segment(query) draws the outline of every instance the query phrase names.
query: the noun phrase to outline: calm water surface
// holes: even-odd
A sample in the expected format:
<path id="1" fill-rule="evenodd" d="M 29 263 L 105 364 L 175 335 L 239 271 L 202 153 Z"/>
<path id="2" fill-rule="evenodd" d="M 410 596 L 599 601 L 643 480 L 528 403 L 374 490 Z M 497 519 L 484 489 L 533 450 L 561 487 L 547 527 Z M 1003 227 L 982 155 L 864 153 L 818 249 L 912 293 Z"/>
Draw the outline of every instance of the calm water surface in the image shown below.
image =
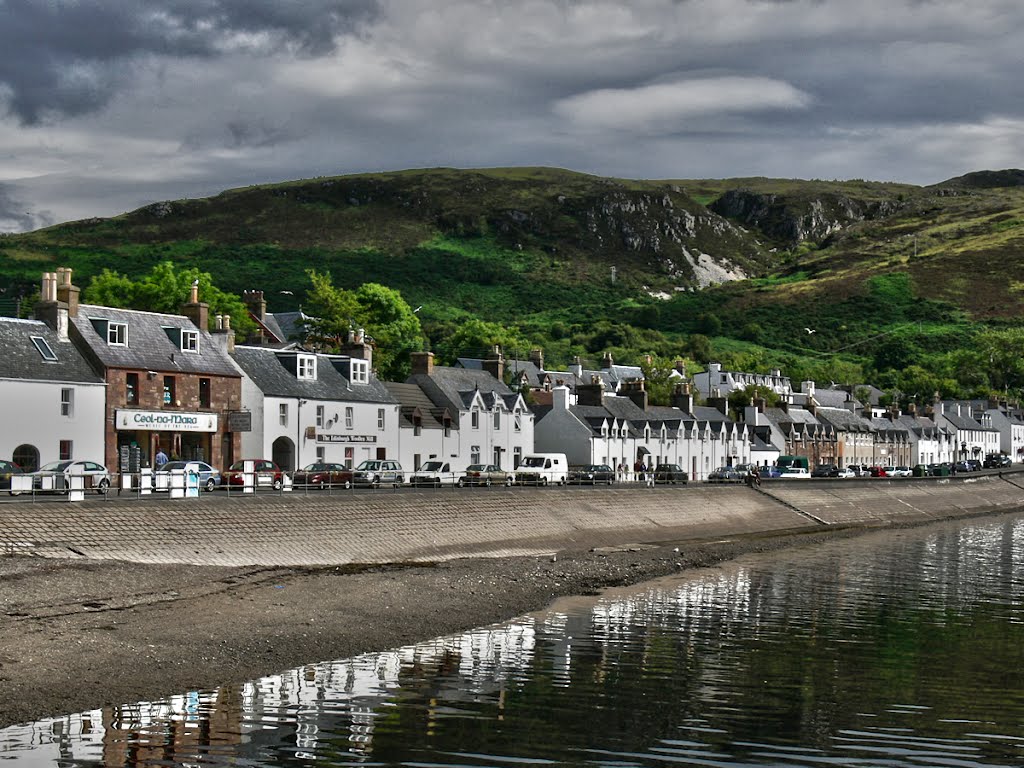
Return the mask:
<path id="1" fill-rule="evenodd" d="M 0 731 L 0 759 L 17 766 L 333 766 L 338 765 L 499 766 L 550 765 L 631 766 L 1024 766 L 1024 516 L 1016 516 L 872 535 L 756 557 L 594 598 L 564 600 L 549 610 L 501 625 L 402 649 L 309 666 L 243 685 L 73 715 Z"/>

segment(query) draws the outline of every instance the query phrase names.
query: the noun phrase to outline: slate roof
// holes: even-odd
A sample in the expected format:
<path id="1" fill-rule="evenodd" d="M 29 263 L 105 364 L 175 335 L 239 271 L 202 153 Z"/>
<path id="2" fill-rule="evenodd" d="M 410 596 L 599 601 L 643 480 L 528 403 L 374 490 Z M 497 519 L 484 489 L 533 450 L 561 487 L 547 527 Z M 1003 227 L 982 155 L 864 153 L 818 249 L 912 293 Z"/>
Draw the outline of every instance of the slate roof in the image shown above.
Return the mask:
<path id="1" fill-rule="evenodd" d="M 70 320 L 83 342 L 101 365 L 107 368 L 121 368 L 149 370 L 165 373 L 182 373 L 205 374 L 238 378 L 240 374 L 206 329 L 197 329 L 190 319 L 184 316 L 81 304 L 77 316 Z M 107 344 L 106 337 L 100 335 L 92 320 L 109 321 L 126 324 L 128 328 L 128 344 L 124 346 Z M 184 352 L 168 335 L 164 328 L 199 331 L 198 352 Z"/>
<path id="2" fill-rule="evenodd" d="M 259 389 L 267 396 L 350 402 L 365 402 L 394 403 L 398 402 L 383 384 L 371 374 L 367 384 L 354 384 L 338 369 L 350 359 L 344 356 L 317 354 L 317 376 L 316 380 L 298 379 L 288 363 L 295 359 L 297 353 L 264 347 L 240 346 L 235 347 L 234 360 Z"/>
<path id="3" fill-rule="evenodd" d="M 819 407 L 815 412 L 820 421 L 828 423 L 838 431 L 850 433 L 858 432 L 862 433 L 875 431 L 871 421 L 859 414 L 842 407 Z"/>
<path id="4" fill-rule="evenodd" d="M 957 414 L 956 401 L 943 401 L 944 408 L 942 416 L 958 430 L 967 430 L 993 432 L 999 432 L 996 428 L 989 426 L 985 426 L 971 416 L 971 407 L 966 407 L 967 414 Z"/>
<path id="5" fill-rule="evenodd" d="M 849 393 L 841 389 L 822 388 L 820 389 L 816 388 L 813 396 L 816 403 L 820 406 L 835 408 L 844 408 L 845 403 L 854 399 Z"/>
<path id="6" fill-rule="evenodd" d="M 3 378 L 74 383 L 101 384 L 105 381 L 93 368 L 70 340 L 60 340 L 57 333 L 42 321 L 0 318 L 0 357 L 3 361 L 2 374 Z M 42 338 L 57 357 L 55 361 L 46 361 L 32 341 L 32 337 Z"/>
<path id="7" fill-rule="evenodd" d="M 519 396 L 486 371 L 444 366 L 434 366 L 432 375 L 418 374 L 411 375 L 406 383 L 418 385 L 436 406 L 447 408 L 454 418 L 457 413 L 465 411 L 477 391 L 484 394 L 493 393 L 501 397 L 508 403 L 507 396 L 511 395 L 513 404 Z"/>
<path id="8" fill-rule="evenodd" d="M 383 382 L 384 386 L 400 405 L 401 421 L 409 426 L 413 425 L 413 415 L 418 409 L 421 419 L 421 427 L 431 429 L 438 429 L 443 427 L 443 421 L 444 409 L 436 406 L 417 384 L 393 382 Z M 457 429 L 458 423 L 453 420 L 450 426 Z"/>

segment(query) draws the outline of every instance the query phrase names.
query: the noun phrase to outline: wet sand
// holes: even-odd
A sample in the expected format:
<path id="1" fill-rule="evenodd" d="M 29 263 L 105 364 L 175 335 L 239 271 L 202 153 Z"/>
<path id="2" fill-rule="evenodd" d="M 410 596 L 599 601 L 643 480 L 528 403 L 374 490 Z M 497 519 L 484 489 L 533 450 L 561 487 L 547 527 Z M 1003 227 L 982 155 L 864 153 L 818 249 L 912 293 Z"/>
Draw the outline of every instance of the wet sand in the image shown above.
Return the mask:
<path id="1" fill-rule="evenodd" d="M 320 568 L 230 568 L 142 565 L 121 562 L 0 557 L 0 595 L 4 616 L 0 626 L 0 727 L 110 705 L 165 698 L 169 695 L 248 680 L 314 662 L 344 658 L 363 652 L 387 649 L 505 620 L 544 607 L 558 596 L 592 594 L 605 587 L 625 585 L 726 560 L 742 553 L 816 544 L 831 538 L 856 535 L 860 529 L 847 528 L 809 533 L 752 536 L 724 541 L 637 545 L 590 551 L 569 551 L 538 557 L 457 560 L 426 565 Z"/>

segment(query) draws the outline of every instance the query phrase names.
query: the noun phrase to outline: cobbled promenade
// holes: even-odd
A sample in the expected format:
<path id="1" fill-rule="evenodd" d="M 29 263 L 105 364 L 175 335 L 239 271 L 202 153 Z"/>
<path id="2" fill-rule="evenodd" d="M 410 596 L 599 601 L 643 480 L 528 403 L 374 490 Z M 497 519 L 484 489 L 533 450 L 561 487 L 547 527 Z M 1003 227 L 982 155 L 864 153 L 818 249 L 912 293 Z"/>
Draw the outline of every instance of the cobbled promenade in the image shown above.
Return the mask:
<path id="1" fill-rule="evenodd" d="M 1024 508 L 1024 472 L 970 477 L 920 479 L 765 482 L 761 492 L 737 485 L 672 487 L 538 488 L 421 491 L 409 489 L 349 492 L 265 493 L 254 496 L 216 492 L 196 499 L 138 498 L 90 495 L 85 502 L 7 499 L 0 506 L 0 547 L 7 554 L 222 566 L 296 566 L 424 562 L 466 557 L 498 557 L 550 553 L 562 550 L 693 540 L 707 540 L 834 527 L 894 525 Z"/>

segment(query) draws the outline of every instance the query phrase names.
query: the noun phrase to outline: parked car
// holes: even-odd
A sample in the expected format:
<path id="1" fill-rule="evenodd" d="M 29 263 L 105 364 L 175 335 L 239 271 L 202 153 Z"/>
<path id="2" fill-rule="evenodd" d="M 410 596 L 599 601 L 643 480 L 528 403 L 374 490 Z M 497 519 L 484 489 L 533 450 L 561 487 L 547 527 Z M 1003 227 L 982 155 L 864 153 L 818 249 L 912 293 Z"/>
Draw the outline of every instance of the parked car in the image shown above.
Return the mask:
<path id="1" fill-rule="evenodd" d="M 983 462 L 983 466 L 986 468 L 1001 468 L 1010 467 L 1012 464 L 1010 457 L 1004 454 L 989 454 Z"/>
<path id="2" fill-rule="evenodd" d="M 953 471 L 957 473 L 967 473 L 975 471 L 973 465 L 969 462 L 965 460 L 961 460 L 963 461 L 958 461 L 953 464 Z"/>
<path id="3" fill-rule="evenodd" d="M 779 479 L 811 479 L 811 474 L 809 470 L 805 468 L 796 466 L 791 466 L 783 468 Z"/>
<path id="4" fill-rule="evenodd" d="M 869 476 L 877 478 L 884 478 L 889 476 L 887 472 L 885 467 L 877 465 L 869 467 Z"/>
<path id="5" fill-rule="evenodd" d="M 293 480 L 293 485 L 298 486 L 319 488 L 334 487 L 349 489 L 353 486 L 353 471 L 342 464 L 329 462 L 315 462 L 294 473 Z"/>
<path id="6" fill-rule="evenodd" d="M 839 469 L 837 465 L 833 464 L 818 464 L 811 473 L 811 477 L 818 478 L 829 478 L 838 477 Z"/>
<path id="7" fill-rule="evenodd" d="M 746 474 L 746 464 L 741 471 L 739 467 L 725 466 L 719 467 L 707 475 L 709 480 L 725 481 L 732 480 L 742 480 Z"/>
<path id="8" fill-rule="evenodd" d="M 85 489 L 95 489 L 98 493 L 105 494 L 110 486 L 110 474 L 104 466 L 95 462 L 84 460 L 66 460 L 48 463 L 32 474 L 34 488 L 52 490 L 56 492 L 65 493 L 69 490 L 72 476 L 81 476 L 85 477 Z"/>
<path id="9" fill-rule="evenodd" d="M 410 485 L 417 486 L 440 487 L 444 485 L 456 486 L 460 474 L 452 471 L 450 463 L 438 461 L 426 461 L 410 478 Z"/>
<path id="10" fill-rule="evenodd" d="M 0 488 L 4 488 L 8 489 L 11 495 L 17 495 L 21 492 L 11 490 L 11 479 L 12 475 L 23 474 L 23 469 L 13 462 L 4 460 L 0 460 Z"/>
<path id="11" fill-rule="evenodd" d="M 600 483 L 610 485 L 614 483 L 615 479 L 615 470 L 610 466 L 606 464 L 587 464 L 570 466 L 568 474 L 568 483 L 573 484 L 588 484 L 595 485 Z"/>
<path id="12" fill-rule="evenodd" d="M 906 477 L 913 477 L 913 472 L 910 466 L 901 465 L 893 468 L 889 474 L 893 477 L 903 478 Z"/>
<path id="13" fill-rule="evenodd" d="M 766 466 L 757 468 L 761 479 L 770 478 L 778 478 L 782 476 L 782 470 L 776 466 Z"/>
<path id="14" fill-rule="evenodd" d="M 264 487 L 268 486 L 276 490 L 282 489 L 284 480 L 284 473 L 273 461 L 265 459 L 240 460 L 232 464 L 224 474 L 224 479 L 227 485 L 241 487 L 245 485 L 245 466 L 247 461 L 253 462 L 253 476 L 252 480 L 254 487 Z"/>
<path id="15" fill-rule="evenodd" d="M 458 481 L 459 487 L 468 486 L 483 486 L 500 485 L 511 486 L 515 480 L 513 474 L 501 469 L 498 465 L 470 464 Z"/>
<path id="16" fill-rule="evenodd" d="M 384 484 L 388 484 L 397 487 L 403 484 L 405 476 L 401 464 L 395 460 L 365 460 L 357 466 L 353 475 L 353 484 L 358 485 L 366 485 L 372 488 L 377 488 Z"/>
<path id="17" fill-rule="evenodd" d="M 837 468 L 835 475 L 831 476 L 842 479 L 850 479 L 855 478 L 859 476 L 851 467 L 847 467 L 843 468 Z"/>
<path id="18" fill-rule="evenodd" d="M 162 465 L 160 469 L 154 472 L 154 476 L 158 479 L 156 486 L 156 490 L 168 490 L 170 485 L 170 477 L 173 470 L 181 470 L 187 472 L 194 472 L 199 475 L 199 487 L 210 493 L 222 483 L 221 472 L 205 462 L 199 461 L 169 461 Z"/>
<path id="19" fill-rule="evenodd" d="M 660 484 L 686 484 L 688 481 L 688 473 L 681 468 L 678 464 L 666 464 L 657 464 L 654 470 L 654 482 Z"/>

